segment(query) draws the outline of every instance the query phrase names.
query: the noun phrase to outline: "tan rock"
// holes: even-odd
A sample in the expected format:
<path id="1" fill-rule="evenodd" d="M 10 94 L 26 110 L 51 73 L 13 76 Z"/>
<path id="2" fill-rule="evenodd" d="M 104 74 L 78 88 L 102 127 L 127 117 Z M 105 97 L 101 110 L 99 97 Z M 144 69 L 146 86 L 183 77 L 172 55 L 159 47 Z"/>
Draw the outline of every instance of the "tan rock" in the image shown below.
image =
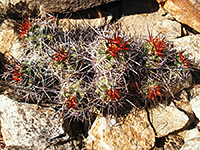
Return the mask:
<path id="1" fill-rule="evenodd" d="M 22 53 L 19 49 L 21 47 L 21 43 L 20 43 L 18 35 L 15 33 L 14 28 L 13 20 L 6 20 L 1 24 L 0 29 L 0 47 L 1 47 L 0 51 L 2 54 L 6 54 L 7 56 L 11 55 L 15 57 L 15 58 L 19 58 L 20 57 Z"/>
<path id="2" fill-rule="evenodd" d="M 197 96 L 192 99 L 191 100 L 190 102 L 192 106 L 192 109 L 198 119 L 200 120 L 200 108 L 199 110 L 200 106 L 200 95 Z"/>
<path id="3" fill-rule="evenodd" d="M 185 143 L 184 144 L 181 148 L 180 150 L 199 150 L 200 148 L 200 133 L 198 129 L 194 128 L 195 129 L 189 130 L 187 131 L 184 138 Z"/>
<path id="4" fill-rule="evenodd" d="M 194 87 L 192 88 L 190 92 L 191 96 L 191 97 L 195 97 L 199 96 L 200 90 L 200 84 L 196 84 L 198 85 L 194 85 Z"/>
<path id="5" fill-rule="evenodd" d="M 191 2 L 195 7 L 196 8 L 199 10 L 200 10 L 200 1 L 198 0 L 190 0 Z"/>
<path id="6" fill-rule="evenodd" d="M 157 2 L 161 4 L 164 8 L 164 9 L 168 11 L 169 14 L 175 18 L 180 22 L 189 26 L 195 30 L 199 32 L 200 32 L 200 11 L 199 6 L 195 6 L 190 0 L 157 0 Z"/>
<path id="7" fill-rule="evenodd" d="M 185 130 L 188 127 L 193 123 L 197 123 L 198 122 L 198 118 L 197 120 L 195 113 L 193 112 L 193 108 L 190 101 L 190 94 L 188 89 L 188 91 L 184 90 L 181 91 L 181 92 L 177 94 L 173 100 L 173 101 L 178 109 L 184 111 L 187 116 L 189 119 L 187 123 L 184 127 Z"/>
<path id="8" fill-rule="evenodd" d="M 136 149 L 151 149 L 154 145 L 155 139 L 155 135 L 149 123 L 148 124 L 147 113 L 143 110 L 142 110 L 137 113 L 139 114 L 134 114 L 133 112 L 127 115 L 127 117 L 123 120 L 118 122 L 113 118 L 111 118 L 108 122 L 108 119 L 104 117 L 100 116 L 98 116 L 89 132 L 89 136 L 86 140 L 86 147 L 89 149 L 108 150 L 121 149 L 119 150 Z"/>
<path id="9" fill-rule="evenodd" d="M 165 137 L 164 150 L 179 150 L 183 144 L 184 142 L 183 138 L 182 137 L 178 135 L 173 134 L 171 135 L 167 135 L 169 136 Z"/>
<path id="10" fill-rule="evenodd" d="M 157 0 L 158 3 L 166 2 L 168 0 Z"/>
<path id="11" fill-rule="evenodd" d="M 189 114 L 193 114 L 193 112 L 192 107 L 188 98 L 189 97 L 188 93 L 184 90 L 182 90 L 179 94 L 179 96 L 178 97 L 174 99 L 174 103 L 175 102 L 177 107 L 183 110 Z M 193 118 L 191 118 L 192 120 L 195 119 L 193 115 Z"/>
<path id="12" fill-rule="evenodd" d="M 181 34 L 181 24 L 177 22 L 167 19 L 167 18 L 160 15 L 162 9 L 159 9 L 158 11 L 150 13 L 138 14 L 127 16 L 126 16 L 120 20 L 124 26 L 124 29 L 127 33 L 127 31 L 131 33 L 131 35 L 139 34 L 140 35 L 149 36 L 149 32 L 154 36 L 160 33 L 163 35 L 165 35 L 168 40 L 172 40 L 175 38 L 180 36 Z"/>
<path id="13" fill-rule="evenodd" d="M 160 137 L 168 135 L 170 133 L 180 129 L 184 127 L 189 120 L 188 116 L 183 112 L 179 110 L 175 107 L 173 103 L 172 103 L 168 106 L 161 105 L 156 108 L 154 108 L 150 110 L 149 111 L 150 116 L 150 120 L 156 131 L 157 135 L 157 137 Z"/>
<path id="14" fill-rule="evenodd" d="M 89 24 L 91 26 L 96 27 L 100 27 L 104 25 L 104 24 L 108 24 L 112 19 L 112 16 L 107 16 L 109 17 L 104 18 L 106 17 L 101 18 L 89 19 L 59 19 L 59 26 L 64 28 L 67 32 L 69 30 L 74 26 L 81 26 L 85 24 Z"/>

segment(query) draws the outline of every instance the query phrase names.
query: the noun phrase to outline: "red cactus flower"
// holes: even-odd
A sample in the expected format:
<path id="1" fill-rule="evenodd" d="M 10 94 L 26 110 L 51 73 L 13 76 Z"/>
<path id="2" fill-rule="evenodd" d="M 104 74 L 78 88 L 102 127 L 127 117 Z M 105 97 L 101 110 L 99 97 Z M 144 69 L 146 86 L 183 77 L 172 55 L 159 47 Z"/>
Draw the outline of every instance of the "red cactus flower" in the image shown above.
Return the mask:
<path id="1" fill-rule="evenodd" d="M 55 51 L 58 52 L 54 55 L 53 59 L 60 63 L 61 62 L 65 59 L 66 59 L 67 55 L 65 51 L 63 50 L 65 49 L 59 50 L 61 49 Z"/>
<path id="2" fill-rule="evenodd" d="M 29 29 L 30 31 L 31 27 L 30 23 L 26 21 L 25 23 L 21 24 L 21 26 L 19 30 L 19 35 L 22 36 L 26 36 Z"/>
<path id="3" fill-rule="evenodd" d="M 155 86 L 151 86 L 148 94 L 148 98 L 154 101 L 154 100 L 158 100 L 158 96 L 161 97 L 160 88 L 161 87 Z"/>
<path id="4" fill-rule="evenodd" d="M 185 52 L 180 52 L 179 54 L 180 60 L 179 58 L 180 62 L 182 62 L 184 65 L 184 67 L 189 68 L 189 63 L 188 65 L 189 61 L 189 59 L 188 61 L 186 56 L 183 56 L 183 53 Z"/>
<path id="5" fill-rule="evenodd" d="M 162 39 L 158 38 L 158 36 L 157 36 L 154 38 L 151 37 L 153 36 L 149 36 L 149 43 L 150 43 L 152 47 L 151 52 L 151 54 L 154 54 L 158 56 L 162 56 L 165 54 L 163 53 L 162 53 L 164 49 L 168 48 L 167 47 L 166 43 L 164 42 L 164 38 Z"/>
<path id="6" fill-rule="evenodd" d="M 113 38 L 115 39 L 108 39 L 108 42 L 106 44 L 107 47 L 106 52 L 108 52 L 112 57 L 116 56 L 114 57 L 119 57 L 116 55 L 119 51 L 129 49 L 126 47 L 128 42 L 125 42 L 124 44 L 124 40 L 123 38 L 119 38 L 119 35 L 116 35 L 118 36 Z"/>
<path id="7" fill-rule="evenodd" d="M 12 72 L 12 80 L 18 81 L 15 83 L 20 83 L 18 82 L 22 81 L 22 73 L 20 72 L 22 68 L 22 65 L 17 65 L 17 68 L 14 68 L 14 72 Z"/>
<path id="8" fill-rule="evenodd" d="M 115 99 L 117 102 L 120 97 L 118 93 L 120 92 L 114 89 L 115 90 L 111 89 L 110 89 L 105 92 L 105 94 L 109 97 L 108 100 L 109 101 Z"/>
<path id="9" fill-rule="evenodd" d="M 76 103 L 75 98 L 76 98 L 73 94 L 71 98 L 67 98 L 64 103 L 67 108 L 73 108 L 77 106 L 77 101 Z"/>

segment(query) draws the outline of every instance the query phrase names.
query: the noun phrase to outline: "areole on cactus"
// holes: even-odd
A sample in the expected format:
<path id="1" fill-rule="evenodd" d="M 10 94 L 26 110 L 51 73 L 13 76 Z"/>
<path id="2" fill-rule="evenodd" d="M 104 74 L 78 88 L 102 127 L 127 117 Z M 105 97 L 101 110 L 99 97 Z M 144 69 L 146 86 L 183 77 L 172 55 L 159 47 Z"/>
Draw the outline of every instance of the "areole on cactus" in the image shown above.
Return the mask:
<path id="1" fill-rule="evenodd" d="M 154 55 L 163 57 L 162 56 L 164 55 L 164 51 L 167 47 L 166 43 L 164 41 L 165 38 L 163 38 L 161 39 L 158 34 L 156 37 L 153 38 L 150 34 L 149 39 L 148 43 L 149 41 L 149 46 L 151 54 Z"/>
<path id="2" fill-rule="evenodd" d="M 19 36 L 26 36 L 28 32 L 31 28 L 31 23 L 30 25 L 29 21 L 26 21 L 20 25 L 19 30 Z"/>
<path id="3" fill-rule="evenodd" d="M 109 54 L 113 57 L 118 57 L 117 54 L 121 51 L 128 50 L 129 48 L 127 46 L 128 42 L 124 42 L 124 39 L 123 38 L 119 38 L 119 35 L 118 35 L 112 39 L 109 38 L 106 44 L 107 48 L 106 47 L 106 52 L 108 52 L 108 54 Z"/>
<path id="4" fill-rule="evenodd" d="M 189 68 L 189 61 L 186 56 L 183 56 L 183 53 L 185 52 L 180 52 L 178 56 L 177 57 L 179 62 L 183 64 L 185 66 L 183 67 Z"/>
<path id="5" fill-rule="evenodd" d="M 114 89 L 107 89 L 109 90 L 105 91 L 106 97 L 107 95 L 107 100 L 109 101 L 114 100 L 118 101 L 119 97 L 120 98 L 119 94 L 120 92 Z"/>
<path id="6" fill-rule="evenodd" d="M 71 108 L 77 107 L 76 97 L 73 93 L 71 96 L 72 97 L 66 98 L 65 102 L 64 100 L 64 105 L 68 108 L 70 109 Z"/>
<path id="7" fill-rule="evenodd" d="M 160 88 L 159 86 L 151 86 L 148 93 L 148 98 L 154 102 L 154 101 L 158 100 L 158 97 L 162 98 L 160 97 L 162 97 L 161 93 Z"/>
<path id="8" fill-rule="evenodd" d="M 17 67 L 13 68 L 14 70 L 12 73 L 12 75 L 13 79 L 12 80 L 18 81 L 16 82 L 17 84 L 23 80 L 22 77 L 21 68 L 22 70 L 22 65 L 17 65 Z"/>

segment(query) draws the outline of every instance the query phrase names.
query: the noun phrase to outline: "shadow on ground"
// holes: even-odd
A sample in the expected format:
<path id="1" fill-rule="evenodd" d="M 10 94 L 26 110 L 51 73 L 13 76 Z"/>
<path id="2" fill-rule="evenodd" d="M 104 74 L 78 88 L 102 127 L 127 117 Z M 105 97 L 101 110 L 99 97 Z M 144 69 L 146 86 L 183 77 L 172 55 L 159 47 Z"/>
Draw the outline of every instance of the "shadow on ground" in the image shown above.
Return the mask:
<path id="1" fill-rule="evenodd" d="M 69 14 L 62 14 L 54 13 L 56 14 L 61 18 L 81 19 L 92 19 L 101 17 L 106 17 L 111 15 L 113 17 L 113 21 L 115 21 L 119 19 L 123 16 L 145 13 L 151 13 L 156 11 L 159 9 L 159 5 L 156 0 L 121 0 L 119 1 L 118 1 L 103 5 L 89 9 Z"/>

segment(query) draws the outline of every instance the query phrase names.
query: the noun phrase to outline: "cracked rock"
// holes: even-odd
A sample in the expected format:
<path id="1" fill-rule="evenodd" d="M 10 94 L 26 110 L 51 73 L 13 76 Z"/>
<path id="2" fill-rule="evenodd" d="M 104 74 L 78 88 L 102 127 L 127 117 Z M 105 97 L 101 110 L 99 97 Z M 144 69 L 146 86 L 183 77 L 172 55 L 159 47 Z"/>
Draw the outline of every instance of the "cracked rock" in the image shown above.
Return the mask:
<path id="1" fill-rule="evenodd" d="M 157 107 L 150 110 L 149 109 L 150 120 L 157 134 L 157 137 L 162 137 L 168 135 L 168 134 L 173 132 L 182 128 L 186 125 L 189 120 L 188 116 L 183 112 L 179 110 L 175 107 L 173 103 L 172 102 L 169 106 L 165 106 L 161 105 Z"/>
<path id="2" fill-rule="evenodd" d="M 161 0 L 157 0 L 157 2 L 161 4 L 164 8 L 164 9 L 168 11 L 169 14 L 175 18 L 180 22 L 189 26 L 199 32 L 200 32 L 200 10 L 198 4 L 199 6 L 199 2 L 197 2 L 197 4 L 190 1 L 197 1 L 195 0 Z"/>
<path id="3" fill-rule="evenodd" d="M 8 98 L 8 97 L 0 95 L 0 114 L 1 126 L 1 130 L 5 144 L 7 149 L 13 148 L 17 148 L 23 150 L 31 149 L 32 150 L 45 149 L 45 148 L 49 143 L 52 139 L 64 133 L 64 131 L 62 125 L 63 120 L 62 119 L 58 114 L 54 116 L 55 112 L 56 111 L 51 108 L 43 108 L 37 105 L 33 104 L 29 104 L 19 103 Z"/>
<path id="4" fill-rule="evenodd" d="M 100 116 L 98 116 L 89 132 L 89 136 L 86 140 L 86 147 L 89 149 L 96 149 L 101 150 L 108 149 L 106 150 L 123 149 L 150 149 L 154 146 L 155 140 L 155 134 L 148 121 L 147 114 L 146 110 L 142 110 L 137 113 L 139 114 L 134 114 L 133 112 L 127 115 L 123 120 L 119 121 L 113 118 L 108 119 L 104 117 Z"/>

